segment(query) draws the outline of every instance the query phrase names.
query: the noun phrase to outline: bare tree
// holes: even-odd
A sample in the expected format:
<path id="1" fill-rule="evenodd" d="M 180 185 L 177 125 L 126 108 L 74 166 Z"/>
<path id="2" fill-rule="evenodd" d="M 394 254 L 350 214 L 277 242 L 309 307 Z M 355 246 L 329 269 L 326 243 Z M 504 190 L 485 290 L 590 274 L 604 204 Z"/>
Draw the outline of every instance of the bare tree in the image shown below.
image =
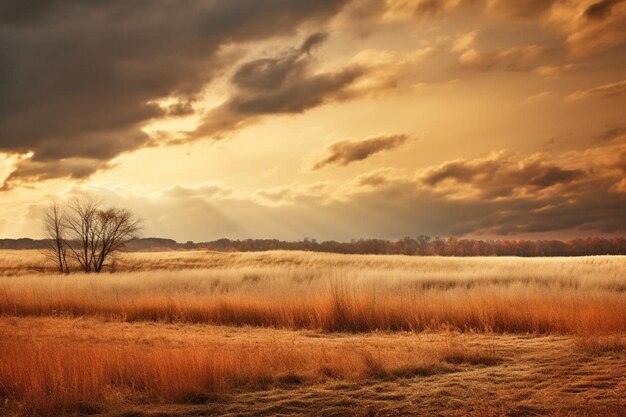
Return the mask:
<path id="1" fill-rule="evenodd" d="M 52 202 L 44 214 L 44 229 L 46 237 L 46 248 L 43 252 L 45 256 L 56 264 L 60 273 L 69 273 L 69 266 L 67 260 L 67 248 L 64 242 L 65 227 L 63 215 L 59 206 L 56 202 Z"/>
<path id="2" fill-rule="evenodd" d="M 101 203 L 97 201 L 89 199 L 75 199 L 70 203 L 69 210 L 69 214 L 66 219 L 66 224 L 69 234 L 69 240 L 65 241 L 70 252 L 72 259 L 76 261 L 84 272 L 90 272 L 94 271 L 93 253 L 96 249 L 97 229 L 97 214 L 100 209 Z"/>
<path id="3" fill-rule="evenodd" d="M 57 205 L 53 205 L 45 219 L 46 224 L 57 225 L 48 229 L 53 231 L 58 230 L 53 245 L 62 256 L 65 273 L 69 271 L 68 258 L 74 261 L 85 272 L 101 272 L 106 265 L 106 261 L 123 248 L 126 242 L 136 237 L 141 228 L 141 221 L 132 213 L 126 209 L 114 208 L 104 208 L 102 202 L 90 199 L 75 199 L 70 203 L 67 212 L 63 215 Z"/>

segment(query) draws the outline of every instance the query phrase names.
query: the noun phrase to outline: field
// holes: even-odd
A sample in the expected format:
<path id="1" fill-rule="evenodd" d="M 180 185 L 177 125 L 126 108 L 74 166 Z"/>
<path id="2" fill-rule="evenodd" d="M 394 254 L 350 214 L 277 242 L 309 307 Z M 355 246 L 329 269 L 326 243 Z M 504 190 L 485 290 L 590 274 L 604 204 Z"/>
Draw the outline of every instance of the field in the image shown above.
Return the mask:
<path id="1" fill-rule="evenodd" d="M 438 415 L 445 416 L 624 416 L 626 410 L 626 257 L 540 258 L 462 258 L 341 255 L 295 252 L 234 253 L 190 252 L 132 253 L 115 260 L 114 273 L 55 275 L 37 251 L 1 251 L 0 256 L 0 410 L 4 416 L 98 415 L 109 416 L 285 415 L 366 416 Z"/>

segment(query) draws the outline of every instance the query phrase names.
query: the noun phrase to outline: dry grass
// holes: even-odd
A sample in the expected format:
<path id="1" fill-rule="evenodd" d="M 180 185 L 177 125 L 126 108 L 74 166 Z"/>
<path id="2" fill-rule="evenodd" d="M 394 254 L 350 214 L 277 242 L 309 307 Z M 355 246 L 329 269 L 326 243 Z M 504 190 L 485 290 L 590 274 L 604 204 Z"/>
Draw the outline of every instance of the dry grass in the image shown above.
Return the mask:
<path id="1" fill-rule="evenodd" d="M 128 254 L 117 261 L 115 274 L 61 276 L 47 273 L 36 252 L 0 251 L 0 310 L 0 415 L 10 417 L 103 414 L 112 416 L 269 415 L 443 415 L 447 416 L 624 415 L 626 387 L 626 257 L 552 258 L 421 258 L 398 256 L 353 256 L 286 252 L 230 254 L 191 252 Z"/>
<path id="2" fill-rule="evenodd" d="M 252 328 L 236 328 L 183 324 L 104 322 L 96 319 L 38 318 L 2 318 L 0 324 L 0 397 L 7 400 L 0 405 L 0 413 L 9 416 L 49 416 L 97 413 L 113 416 L 269 415 L 443 415 L 447 416 L 614 415 L 626 405 L 626 360 L 625 351 L 591 352 L 580 347 L 578 339 L 564 336 L 531 337 L 510 335 L 439 333 L 373 333 L 353 335 Z"/>
<path id="3" fill-rule="evenodd" d="M 326 353 L 322 351 L 284 349 L 278 344 L 268 344 L 257 350 L 239 348 L 229 351 L 218 351 L 208 348 L 171 348 L 71 345 L 50 343 L 29 345 L 0 343 L 0 397 L 10 399 L 12 408 L 26 415 L 56 415 L 62 412 L 80 411 L 118 397 L 137 403 L 171 403 L 206 402 L 212 395 L 234 389 L 261 389 L 276 383 L 296 384 L 318 382 L 326 376 L 354 380 L 370 377 L 380 378 L 400 372 L 414 375 L 418 372 L 436 373 L 442 366 L 433 359 L 421 357 L 415 363 L 396 368 L 366 351 L 361 352 Z"/>
<path id="4" fill-rule="evenodd" d="M 86 412 L 115 404 L 184 403 L 201 403 L 233 390 L 257 390 L 277 386 L 308 385 L 333 380 L 352 381 L 423 376 L 458 370 L 462 365 L 495 364 L 501 359 L 490 349 L 482 350 L 465 346 L 460 336 L 437 337 L 426 344 L 412 338 L 398 339 L 392 345 L 389 340 L 374 338 L 347 339 L 326 343 L 316 337 L 291 336 L 289 332 L 262 332 L 256 334 L 256 339 L 245 332 L 228 336 L 211 328 L 192 327 L 183 335 L 175 328 L 108 325 L 95 321 L 56 319 L 5 319 L 0 324 L 0 398 L 6 399 L 4 410 L 6 414 L 53 416 L 61 413 Z"/>
<path id="5" fill-rule="evenodd" d="M 599 271 L 607 281 L 617 281 L 626 289 L 622 280 L 625 256 L 554 257 L 549 258 L 487 257 L 425 257 L 394 255 L 352 255 L 291 251 L 281 251 L 230 253 L 197 250 L 187 251 L 121 253 L 112 265 L 116 272 L 131 272 L 164 270 L 177 271 L 191 269 L 247 270 L 253 271 L 272 269 L 309 271 L 313 274 L 332 271 L 338 274 L 353 270 L 365 275 L 386 273 L 415 275 L 425 278 L 456 281 L 463 278 L 475 279 L 479 276 L 487 280 L 507 279 L 522 280 L 561 278 L 567 281 L 571 277 L 598 277 Z M 37 250 L 0 250 L 0 276 L 24 275 L 56 272 L 56 268 Z"/>
<path id="6" fill-rule="evenodd" d="M 415 258 L 399 256 L 349 256 L 307 253 L 220 254 L 193 252 L 127 255 L 135 260 L 138 269 L 161 268 L 142 272 L 119 272 L 114 274 L 61 276 L 41 274 L 8 276 L 0 280 L 0 314 L 22 316 L 70 315 L 75 316 L 99 316 L 111 320 L 204 323 L 239 326 L 244 325 L 346 332 L 389 331 L 420 331 L 447 328 L 463 331 L 582 334 L 626 332 L 626 257 L 561 258 L 557 259 L 481 258 L 458 259 L 448 258 Z M 197 269 L 174 270 L 189 264 Z M 205 269 L 199 269 L 200 261 L 204 261 Z"/>
<path id="7" fill-rule="evenodd" d="M 610 334 L 608 335 L 596 334 L 579 337 L 578 342 L 578 346 L 587 352 L 593 354 L 601 354 L 613 352 L 614 353 L 626 352 L 626 337 L 622 334 Z"/>

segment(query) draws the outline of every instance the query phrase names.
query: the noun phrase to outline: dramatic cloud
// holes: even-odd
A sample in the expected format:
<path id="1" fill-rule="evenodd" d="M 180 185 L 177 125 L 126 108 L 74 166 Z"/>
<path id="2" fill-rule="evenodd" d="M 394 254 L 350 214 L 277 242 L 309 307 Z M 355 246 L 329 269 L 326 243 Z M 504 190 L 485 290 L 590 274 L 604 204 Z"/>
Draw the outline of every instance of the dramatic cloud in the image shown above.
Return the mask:
<path id="1" fill-rule="evenodd" d="M 221 237 L 301 239 L 306 236 L 321 239 L 347 240 L 356 237 L 372 237 L 393 238 L 424 233 L 434 235 L 513 235 L 537 233 L 539 237 L 559 235 L 610 234 L 626 232 L 623 210 L 626 204 L 626 145 L 622 139 L 616 139 L 607 146 L 562 153 L 541 153 L 522 155 L 504 152 L 481 158 L 450 161 L 412 174 L 389 168 L 378 169 L 346 181 L 335 180 L 308 184 L 293 183 L 254 191 L 245 191 L 214 183 L 191 187 L 181 185 L 168 188 L 157 196 L 143 197 L 131 189 L 112 191 L 96 187 L 81 186 L 72 193 L 90 192 L 114 204 L 127 207 L 150 221 L 146 223 L 146 234 L 152 236 L 167 236 L 183 241 L 190 239 L 199 241 Z M 21 210 L 29 216 L 38 215 L 38 210 L 24 206 Z M 33 223 L 36 218 L 28 217 L 24 220 Z"/>
<path id="2" fill-rule="evenodd" d="M 594 148 L 582 151 L 571 151 L 561 156 L 543 153 L 526 156 L 504 153 L 494 154 L 484 158 L 453 161 L 429 168 L 416 177 L 403 176 L 381 170 L 359 177 L 349 203 L 336 203 L 360 208 L 358 213 L 368 213 L 369 218 L 358 219 L 365 224 L 382 222 L 376 213 L 385 214 L 391 221 L 384 226 L 389 230 L 434 233 L 503 235 L 525 233 L 550 233 L 576 230 L 591 233 L 613 233 L 626 231 L 626 222 L 623 217 L 623 208 L 626 203 L 626 191 L 622 180 L 626 167 L 626 145 L 622 142 L 607 148 Z"/>
<path id="3" fill-rule="evenodd" d="M 583 177 L 586 173 L 580 169 L 564 169 L 554 163 L 541 160 L 539 156 L 520 160 L 504 153 L 496 153 L 487 158 L 467 161 L 461 160 L 446 163 L 438 167 L 427 170 L 420 180 L 432 187 L 443 186 L 447 181 L 454 188 L 458 190 L 458 186 L 466 186 L 471 190 L 476 192 L 480 198 L 489 199 L 497 197 L 508 197 L 514 195 L 529 195 L 547 188 L 568 184 Z"/>
<path id="4" fill-rule="evenodd" d="M 572 52 L 577 55 L 586 55 L 608 49 L 621 44 L 626 40 L 626 2 L 622 0 L 602 0 L 595 2 L 581 1 L 573 5 L 564 2 L 549 19 L 549 23 L 554 24 L 566 34 L 566 42 Z"/>
<path id="5" fill-rule="evenodd" d="M 323 22 L 336 14 L 348 2 L 340 0 L 266 1 L 242 0 L 188 1 L 183 4 L 169 0 L 86 2 L 74 0 L 47 1 L 28 2 L 0 1 L 0 92 L 0 151 L 11 153 L 34 152 L 28 169 L 15 172 L 11 179 L 30 178 L 40 172 L 43 178 L 68 174 L 74 177 L 87 175 L 87 165 L 67 163 L 60 170 L 55 167 L 64 160 L 93 159 L 92 173 L 117 154 L 151 144 L 150 138 L 139 129 L 152 119 L 190 113 L 198 94 L 223 66 L 222 46 L 292 34 L 302 24 Z M 357 75 L 353 72 L 318 77 L 306 87 L 310 89 L 334 90 Z M 252 100 L 238 100 L 234 106 L 245 111 L 272 105 Z M 318 35 L 303 45 L 304 54 L 323 39 Z M 172 99 L 173 105 L 163 109 L 156 101 L 165 98 Z M 45 172 L 46 165 L 53 169 Z"/>
<path id="6" fill-rule="evenodd" d="M 367 71 L 356 64 L 336 71 L 316 72 L 312 65 L 311 50 L 326 39 L 326 34 L 316 33 L 306 39 L 299 48 L 288 50 L 272 58 L 257 59 L 243 64 L 237 68 L 231 81 L 234 91 L 226 102 L 208 112 L 199 127 L 190 134 L 190 138 L 207 137 L 218 138 L 256 121 L 258 117 L 273 114 L 290 114 L 301 113 L 311 108 L 333 101 L 337 101 L 351 97 L 349 88 Z"/>
<path id="7" fill-rule="evenodd" d="M 345 65 L 322 65 L 313 56 L 314 49 L 328 38 L 322 31 L 309 37 L 299 47 L 261 59 L 250 58 L 236 69 L 226 101 L 203 115 L 198 113 L 205 103 L 198 102 L 215 77 L 230 73 L 236 63 L 227 48 L 288 36 L 321 28 L 340 31 L 348 25 L 372 31 L 379 25 L 399 24 L 419 17 L 423 21 L 457 13 L 461 8 L 483 11 L 481 20 L 496 16 L 558 29 L 564 34 L 564 40 L 574 53 L 587 54 L 622 44 L 626 38 L 626 0 L 530 0 L 407 0 L 403 1 L 341 0 L 270 0 L 263 2 L 251 0 L 190 0 L 182 4 L 169 0 L 86 2 L 75 0 L 21 2 L 0 0 L 0 152 L 25 154 L 33 152 L 29 163 L 20 164 L 8 180 L 13 184 L 62 175 L 77 178 L 110 166 L 106 163 L 122 153 L 163 143 L 162 136 L 144 134 L 141 129 L 153 121 L 191 115 L 203 116 L 196 131 L 174 143 L 209 137 L 218 138 L 250 124 L 267 115 L 296 114 L 321 105 L 370 95 L 380 90 L 406 87 L 406 79 L 416 78 L 415 60 L 436 49 L 424 42 L 419 50 L 396 52 L 389 64 L 355 60 Z M 476 29 L 457 38 L 452 47 L 462 65 L 480 70 L 501 69 L 516 71 L 534 71 L 548 77 L 567 71 L 569 66 L 543 62 L 546 46 L 475 47 Z M 62 163 L 78 160 L 95 162 L 90 164 Z M 34 171 L 28 165 L 42 167 Z"/>
<path id="8" fill-rule="evenodd" d="M 201 240 L 219 237 L 348 238 L 415 235 L 550 233 L 619 233 L 625 229 L 622 212 L 626 193 L 626 156 L 623 105 L 626 94 L 626 0 L 132 0 L 87 1 L 81 0 L 0 1 L 0 235 L 35 235 L 39 230 L 33 208 L 48 198 L 81 189 L 93 191 L 143 215 L 151 235 Z M 408 135 L 375 132 L 424 132 L 419 148 L 408 144 Z M 495 149 L 524 150 L 529 153 L 491 152 Z M 329 143 L 328 138 L 353 139 Z"/>
<path id="9" fill-rule="evenodd" d="M 559 156 L 547 153 L 523 155 L 502 152 L 482 158 L 451 161 L 430 168 L 411 176 L 389 169 L 381 169 L 361 175 L 351 182 L 329 182 L 306 185 L 295 184 L 259 191 L 250 197 L 239 193 L 237 198 L 195 200 L 205 192 L 191 190 L 177 195 L 177 205 L 188 207 L 199 204 L 207 205 L 221 213 L 254 213 L 254 219 L 239 215 L 240 223 L 222 228 L 223 236 L 241 237 L 251 230 L 254 236 L 296 239 L 304 236 L 345 240 L 355 236 L 396 238 L 405 235 L 416 235 L 421 233 L 451 235 L 511 235 L 523 233 L 617 233 L 626 231 L 623 209 L 626 203 L 626 185 L 623 180 L 626 169 L 626 144 L 622 141 L 607 147 L 568 152 Z M 256 226 L 258 219 L 264 220 Z M 268 227 L 275 228 L 266 233 Z"/>
<path id="10" fill-rule="evenodd" d="M 568 101 L 576 101 L 593 97 L 608 98 L 612 98 L 622 96 L 626 94 L 626 79 L 618 82 L 606 84 L 586 90 L 577 91 L 567 96 L 566 99 Z"/>
<path id="11" fill-rule="evenodd" d="M 618 138 L 610 147 L 599 147 L 562 154 L 542 153 L 523 155 L 501 152 L 483 158 L 452 161 L 425 170 L 416 176 L 407 176 L 383 169 L 359 176 L 355 181 L 351 191 L 339 190 L 332 205 L 332 212 L 351 213 L 352 219 L 347 215 L 341 219 L 349 224 L 357 223 L 371 225 L 372 229 L 364 236 L 399 236 L 403 233 L 439 233 L 459 235 L 470 234 L 506 235 L 524 233 L 552 233 L 560 231 L 595 233 L 626 232 L 626 222 L 623 217 L 623 208 L 626 204 L 626 184 L 623 179 L 626 168 L 626 143 Z M 376 234 L 378 227 L 387 230 L 387 234 Z"/>
<path id="12" fill-rule="evenodd" d="M 29 182 L 33 182 L 60 177 L 65 177 L 73 179 L 83 179 L 99 170 L 110 168 L 108 161 L 91 158 L 72 157 L 58 160 L 38 161 L 28 158 L 24 159 L 17 163 L 14 171 L 5 179 L 4 184 L 0 189 L 1 191 L 10 189 L 13 182 L 19 180 Z"/>
<path id="13" fill-rule="evenodd" d="M 626 223 L 623 218 L 623 207 L 626 202 L 626 195 L 620 187 L 623 170 L 623 157 L 626 147 L 622 142 L 608 148 L 593 148 L 583 151 L 571 151 L 558 157 L 553 154 L 539 153 L 524 157 L 503 153 L 494 154 L 486 158 L 471 160 L 460 160 L 446 163 L 425 171 L 418 179 L 438 194 L 448 196 L 453 204 L 456 198 L 463 204 L 483 205 L 492 208 L 492 212 L 484 217 L 466 225 L 468 231 L 479 230 L 501 234 L 554 231 L 567 229 L 592 230 L 599 232 L 626 231 Z"/>
<path id="14" fill-rule="evenodd" d="M 323 239 L 348 239 L 355 236 L 396 238 L 400 236 L 424 233 L 450 235 L 513 235 L 523 233 L 613 233 L 626 231 L 623 209 L 626 203 L 626 188 L 621 189 L 626 165 L 626 146 L 618 144 L 610 150 L 599 148 L 568 153 L 558 162 L 561 166 L 546 161 L 554 160 L 554 155 L 540 154 L 520 156 L 502 154 L 474 160 L 455 161 L 431 168 L 419 176 L 407 176 L 383 169 L 359 176 L 352 184 L 320 184 L 309 186 L 291 186 L 258 192 L 262 200 L 245 198 L 211 203 L 223 213 L 238 213 L 251 212 L 264 219 L 261 230 L 268 224 L 275 228 L 268 235 L 291 239 L 307 236 Z M 253 230 L 254 236 L 265 236 L 251 221 L 224 232 L 225 236 L 236 237 L 246 235 L 241 230 Z M 593 169 L 594 161 L 603 161 L 603 169 Z"/>
<path id="15" fill-rule="evenodd" d="M 239 65 L 230 80 L 232 89 L 231 94 L 225 102 L 207 112 L 199 126 L 188 135 L 188 139 L 207 138 L 219 139 L 249 125 L 259 121 L 261 117 L 271 115 L 300 114 L 312 108 L 326 104 L 360 98 L 374 96 L 379 93 L 412 86 L 412 74 L 419 63 L 432 52 L 432 48 L 427 47 L 404 53 L 394 51 L 366 49 L 353 56 L 349 62 L 338 69 L 322 71 L 316 70 L 315 59 L 312 55 L 312 49 L 324 42 L 328 36 L 323 33 L 313 33 L 297 48 L 288 49 L 268 58 L 256 59 Z"/>
<path id="16" fill-rule="evenodd" d="M 385 151 L 395 149 L 406 142 L 409 138 L 408 135 L 400 134 L 402 135 L 390 135 L 373 137 L 362 140 L 345 140 L 333 143 L 326 149 L 325 154 L 316 161 L 312 168 L 315 170 L 323 168 L 330 165 L 338 165 L 345 166 L 354 162 L 364 160 L 375 154 Z"/>
<path id="17" fill-rule="evenodd" d="M 599 19 L 601 20 L 607 18 L 611 13 L 613 7 L 618 4 L 625 0 L 601 0 L 589 6 L 584 12 L 584 16 L 590 19 Z"/>
<path id="18" fill-rule="evenodd" d="M 626 1 L 622 0 L 447 0 L 417 0 L 393 1 L 379 2 L 385 6 L 380 6 L 369 14 L 356 15 L 370 24 L 375 21 L 384 22 L 421 18 L 432 18 L 436 15 L 452 14 L 462 8 L 472 7 L 476 10 L 483 10 L 486 16 L 509 19 L 514 22 L 535 22 L 542 26 L 555 28 L 561 31 L 570 50 L 577 55 L 586 55 L 607 49 L 623 43 L 626 38 Z"/>

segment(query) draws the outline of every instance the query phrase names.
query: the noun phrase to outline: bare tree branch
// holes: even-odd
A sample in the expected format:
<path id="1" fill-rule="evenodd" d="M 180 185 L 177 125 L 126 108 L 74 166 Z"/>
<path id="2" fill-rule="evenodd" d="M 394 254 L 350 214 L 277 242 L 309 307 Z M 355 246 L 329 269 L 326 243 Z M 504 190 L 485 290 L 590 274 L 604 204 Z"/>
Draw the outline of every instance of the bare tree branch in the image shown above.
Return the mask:
<path id="1" fill-rule="evenodd" d="M 46 237 L 46 248 L 43 252 L 45 256 L 56 264 L 57 268 L 60 273 L 69 273 L 69 266 L 67 260 L 67 248 L 64 243 L 65 225 L 64 220 L 64 216 L 57 202 L 52 202 L 48 208 L 44 215 L 44 230 Z"/>

